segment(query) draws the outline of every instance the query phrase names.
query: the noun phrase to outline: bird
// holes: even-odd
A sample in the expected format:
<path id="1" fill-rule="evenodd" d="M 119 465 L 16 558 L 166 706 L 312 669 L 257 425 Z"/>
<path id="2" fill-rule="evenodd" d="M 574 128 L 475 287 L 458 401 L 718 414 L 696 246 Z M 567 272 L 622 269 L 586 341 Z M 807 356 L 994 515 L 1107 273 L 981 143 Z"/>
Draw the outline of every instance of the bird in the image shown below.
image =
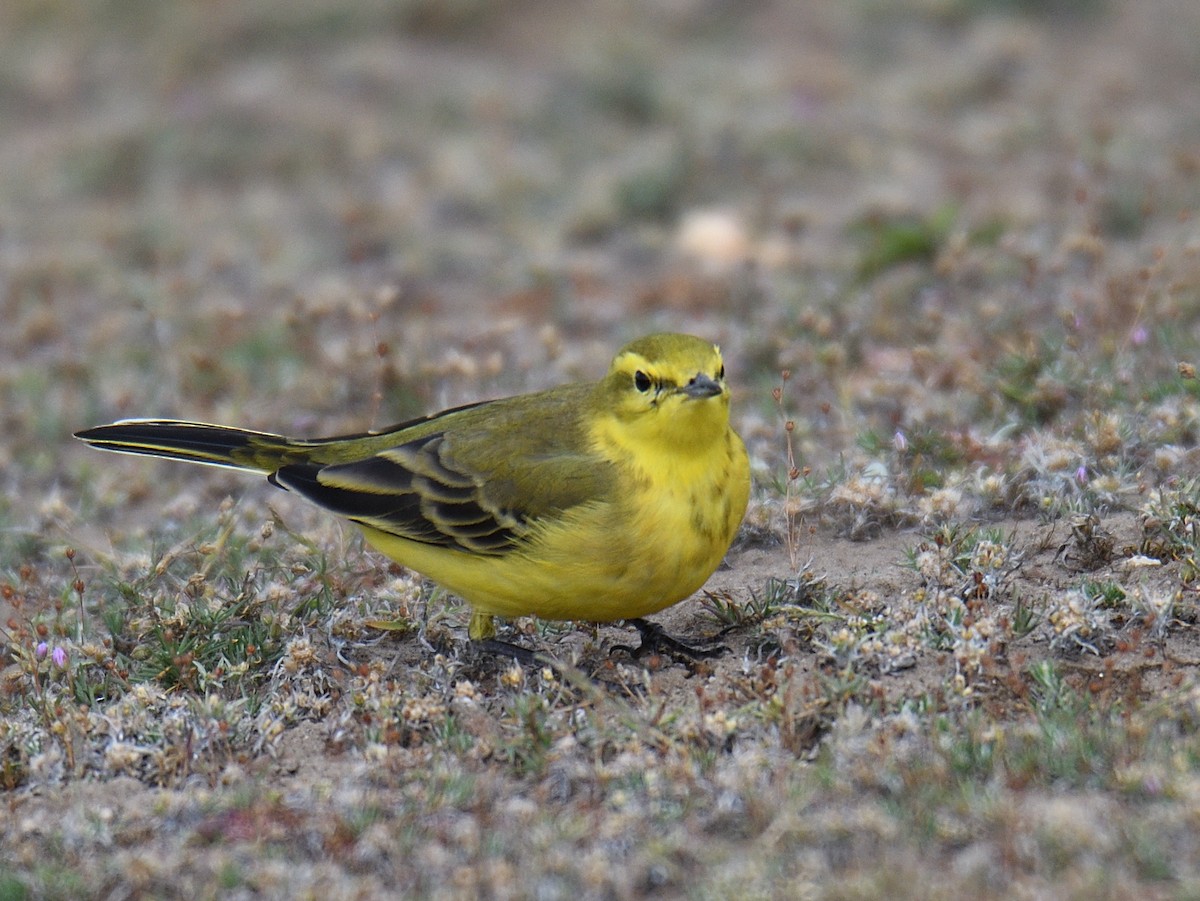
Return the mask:
<path id="1" fill-rule="evenodd" d="M 468 638 L 488 641 L 496 635 L 496 620 L 532 615 L 547 620 L 644 623 L 643 619 L 695 594 L 721 563 L 743 519 L 751 490 L 747 448 L 730 423 L 730 391 L 719 346 L 685 334 L 654 334 L 630 341 L 616 353 L 606 374 L 597 381 L 565 384 L 538 392 L 465 404 L 378 430 L 311 440 L 206 423 L 161 419 L 129 419 L 76 432 L 76 437 L 99 449 L 227 467 L 265 474 L 270 482 L 352 522 L 376 550 L 464 599 L 471 607 Z"/>

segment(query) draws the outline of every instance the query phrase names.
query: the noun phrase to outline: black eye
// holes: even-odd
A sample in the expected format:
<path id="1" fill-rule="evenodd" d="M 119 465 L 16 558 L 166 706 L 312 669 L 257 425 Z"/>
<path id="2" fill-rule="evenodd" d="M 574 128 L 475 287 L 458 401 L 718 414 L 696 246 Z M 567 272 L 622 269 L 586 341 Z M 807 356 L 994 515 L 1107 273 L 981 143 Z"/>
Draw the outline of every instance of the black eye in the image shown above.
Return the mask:
<path id="1" fill-rule="evenodd" d="M 723 380 L 725 377 L 725 368 L 723 364 L 722 364 L 718 372 L 717 376 L 718 380 Z"/>
<path id="2" fill-rule="evenodd" d="M 646 392 L 650 390 L 652 382 L 649 376 L 644 372 L 639 370 L 635 373 L 634 380 L 635 388 L 640 392 Z"/>

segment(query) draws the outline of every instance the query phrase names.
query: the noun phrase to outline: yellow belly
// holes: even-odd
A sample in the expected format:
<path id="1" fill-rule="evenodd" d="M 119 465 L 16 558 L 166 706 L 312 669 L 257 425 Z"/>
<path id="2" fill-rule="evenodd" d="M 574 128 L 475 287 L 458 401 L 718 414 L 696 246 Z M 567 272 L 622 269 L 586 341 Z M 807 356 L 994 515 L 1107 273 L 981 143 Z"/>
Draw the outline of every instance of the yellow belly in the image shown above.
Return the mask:
<path id="1" fill-rule="evenodd" d="M 744 448 L 738 440 L 728 464 L 710 475 L 703 473 L 657 485 L 643 484 L 622 499 L 580 507 L 556 522 L 540 525 L 521 547 L 499 556 L 487 556 L 415 542 L 363 526 L 366 540 L 386 556 L 419 572 L 468 601 L 478 613 L 507 617 L 533 615 L 545 619 L 607 621 L 643 616 L 662 610 L 697 591 L 721 562 L 740 523 L 748 498 L 749 480 Z"/>

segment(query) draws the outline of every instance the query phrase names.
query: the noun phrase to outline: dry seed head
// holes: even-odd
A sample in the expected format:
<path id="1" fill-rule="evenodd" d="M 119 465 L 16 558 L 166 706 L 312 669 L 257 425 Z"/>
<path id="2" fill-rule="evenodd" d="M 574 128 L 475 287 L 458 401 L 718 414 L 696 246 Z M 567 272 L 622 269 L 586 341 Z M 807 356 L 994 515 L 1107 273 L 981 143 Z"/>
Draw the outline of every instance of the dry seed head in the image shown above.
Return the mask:
<path id="1" fill-rule="evenodd" d="M 470 680 L 460 680 L 455 683 L 454 688 L 455 701 L 473 702 L 479 699 L 479 692 Z"/>
<path id="2" fill-rule="evenodd" d="M 519 666 L 514 664 L 501 675 L 500 679 L 502 684 L 510 688 L 518 688 L 523 684 L 525 674 L 523 669 Z"/>

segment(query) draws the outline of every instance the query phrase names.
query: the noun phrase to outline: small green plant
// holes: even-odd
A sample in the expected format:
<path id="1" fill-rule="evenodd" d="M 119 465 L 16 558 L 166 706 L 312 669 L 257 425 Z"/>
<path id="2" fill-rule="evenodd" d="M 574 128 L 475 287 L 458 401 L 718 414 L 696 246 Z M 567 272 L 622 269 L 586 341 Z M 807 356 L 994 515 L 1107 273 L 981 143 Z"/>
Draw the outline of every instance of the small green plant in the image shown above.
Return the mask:
<path id="1" fill-rule="evenodd" d="M 1026 426 L 1049 424 L 1067 406 L 1071 398 L 1073 381 L 1064 371 L 1063 356 L 1066 351 L 1062 343 L 1044 337 L 1034 346 L 1014 351 L 998 362 L 992 392 L 987 393 L 987 398 L 998 398 L 1005 402 L 1008 412 L 1014 412 Z"/>
<path id="2" fill-rule="evenodd" d="M 951 206 L 946 206 L 926 216 L 911 214 L 894 215 L 883 212 L 874 212 L 863 218 L 853 226 L 852 233 L 860 241 L 861 255 L 858 271 L 860 278 L 869 279 L 893 266 L 910 262 L 926 263 L 931 261 L 946 238 L 957 215 L 957 210 Z"/>
<path id="3" fill-rule="evenodd" d="M 1091 603 L 1102 609 L 1112 610 L 1121 607 L 1126 598 L 1126 593 L 1122 586 L 1111 580 L 1096 581 L 1085 579 L 1080 583 L 1080 590 L 1085 598 Z"/>
<path id="4" fill-rule="evenodd" d="M 547 762 L 547 755 L 552 745 L 556 729 L 551 720 L 551 708 L 548 699 L 536 691 L 523 691 L 512 698 L 508 706 L 505 719 L 511 726 L 506 736 L 506 740 L 498 750 L 501 755 L 509 760 L 519 774 L 534 775 L 542 772 Z"/>
<path id="5" fill-rule="evenodd" d="M 996 765 L 998 746 L 1002 747 L 1001 732 L 997 730 L 993 721 L 977 710 L 970 710 L 963 714 L 942 714 L 935 717 L 935 746 L 949 766 L 955 778 L 966 781 L 990 778 Z"/>
<path id="6" fill-rule="evenodd" d="M 648 221 L 665 221 L 677 212 L 681 203 L 687 180 L 688 161 L 685 154 L 681 152 L 664 160 L 651 163 L 629 174 L 615 188 L 615 202 L 624 218 Z"/>
<path id="7" fill-rule="evenodd" d="M 1036 713 L 1042 714 L 1060 710 L 1075 711 L 1079 706 L 1079 695 L 1064 680 L 1056 664 L 1049 660 L 1041 660 L 1029 667 L 1027 673 L 1030 683 L 1030 700 Z"/>
<path id="8" fill-rule="evenodd" d="M 1196 562 L 1200 560 L 1200 479 L 1190 478 L 1159 487 L 1143 510 L 1143 531 L 1141 549 L 1144 554 L 1167 559 L 1185 561 L 1184 582 L 1193 581 L 1200 569 Z"/>
<path id="9" fill-rule="evenodd" d="M 960 467 L 966 459 L 962 447 L 944 432 L 928 427 L 897 432 L 887 439 L 874 430 L 859 435 L 858 446 L 871 455 L 880 458 L 894 453 L 899 474 L 903 476 L 902 487 L 907 494 L 918 495 L 930 489 L 942 487 L 945 483 L 947 474 Z"/>
<path id="10" fill-rule="evenodd" d="M 1022 564 L 1024 555 L 1015 548 L 1015 533 L 1006 533 L 1000 528 L 979 529 L 955 523 L 939 526 L 928 539 L 904 551 L 903 564 L 921 575 L 929 585 L 956 590 L 963 598 L 991 596 Z"/>
<path id="11" fill-rule="evenodd" d="M 1042 622 L 1044 618 L 1026 598 L 1022 593 L 1017 592 L 1011 620 L 1011 633 L 1016 640 L 1022 638 L 1033 632 Z"/>
<path id="12" fill-rule="evenodd" d="M 700 605 L 707 617 L 727 630 L 760 623 L 779 612 L 784 605 L 795 605 L 809 584 L 798 578 L 791 580 L 769 579 L 761 592 L 750 588 L 748 601 L 740 602 L 730 595 L 723 593 L 705 592 Z"/>
<path id="13" fill-rule="evenodd" d="M 239 694 L 252 684 L 263 682 L 284 650 L 285 629 L 324 614 L 333 607 L 331 580 L 324 556 L 305 543 L 287 545 L 301 554 L 304 562 L 270 542 L 278 526 L 269 521 L 256 535 L 238 528 L 232 510 L 226 510 L 216 524 L 156 555 L 146 573 L 131 581 L 114 572 L 102 587 L 104 616 L 121 669 L 133 682 L 148 681 L 203 692 L 217 690 Z"/>

